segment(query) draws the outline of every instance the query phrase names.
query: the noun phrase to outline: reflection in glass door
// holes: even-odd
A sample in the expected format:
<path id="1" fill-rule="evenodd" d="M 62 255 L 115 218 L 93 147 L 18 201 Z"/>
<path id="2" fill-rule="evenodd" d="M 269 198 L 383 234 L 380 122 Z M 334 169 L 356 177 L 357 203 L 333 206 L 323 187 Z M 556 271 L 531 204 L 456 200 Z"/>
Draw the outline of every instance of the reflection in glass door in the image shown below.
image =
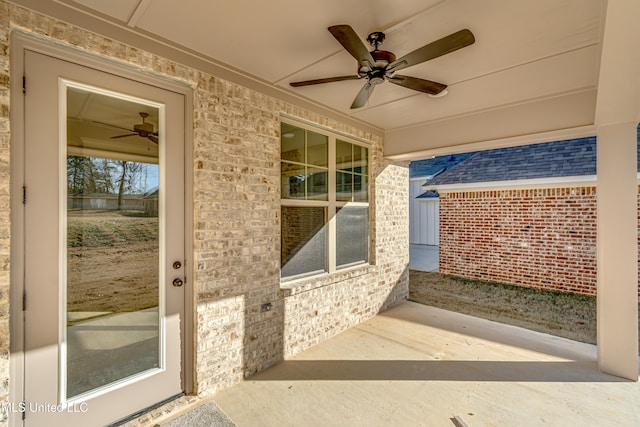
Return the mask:
<path id="1" fill-rule="evenodd" d="M 66 360 L 62 360 L 62 372 L 66 372 L 66 385 L 63 395 L 70 399 L 98 390 L 162 366 L 160 323 L 161 292 L 160 284 L 160 212 L 159 127 L 162 116 L 158 107 L 79 85 L 69 84 L 67 88 L 66 237 L 62 250 L 66 255 L 66 348 Z"/>

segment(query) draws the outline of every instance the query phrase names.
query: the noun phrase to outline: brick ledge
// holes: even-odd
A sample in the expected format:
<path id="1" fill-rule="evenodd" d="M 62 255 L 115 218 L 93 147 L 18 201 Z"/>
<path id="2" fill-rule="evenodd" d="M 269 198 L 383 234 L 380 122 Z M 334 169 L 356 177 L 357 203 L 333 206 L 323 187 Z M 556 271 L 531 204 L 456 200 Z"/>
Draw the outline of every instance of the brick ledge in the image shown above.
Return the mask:
<path id="1" fill-rule="evenodd" d="M 280 296 L 284 298 L 327 286 L 374 272 L 376 266 L 369 264 L 363 264 L 338 271 L 334 273 L 323 273 L 318 275 L 297 279 L 281 283 L 280 288 Z"/>

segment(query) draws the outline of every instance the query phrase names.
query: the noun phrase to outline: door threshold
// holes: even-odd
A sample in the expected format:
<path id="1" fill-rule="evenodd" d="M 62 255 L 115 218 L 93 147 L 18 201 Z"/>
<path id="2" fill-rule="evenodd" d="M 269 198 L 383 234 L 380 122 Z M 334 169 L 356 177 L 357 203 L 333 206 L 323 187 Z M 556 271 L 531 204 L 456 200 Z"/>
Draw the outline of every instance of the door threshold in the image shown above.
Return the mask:
<path id="1" fill-rule="evenodd" d="M 131 421 L 164 405 L 180 398 L 186 395 L 183 391 L 162 401 L 143 409 L 128 416 L 122 418 L 118 420 L 111 424 L 109 424 L 105 427 L 116 427 L 121 426 Z"/>

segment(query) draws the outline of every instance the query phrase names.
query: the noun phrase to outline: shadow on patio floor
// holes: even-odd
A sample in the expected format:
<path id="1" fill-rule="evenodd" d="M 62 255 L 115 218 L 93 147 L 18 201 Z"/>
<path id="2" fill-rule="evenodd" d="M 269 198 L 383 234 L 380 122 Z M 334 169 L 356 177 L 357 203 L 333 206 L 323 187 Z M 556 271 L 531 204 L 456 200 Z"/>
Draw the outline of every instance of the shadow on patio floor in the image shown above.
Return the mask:
<path id="1" fill-rule="evenodd" d="M 531 382 L 623 382 L 627 380 L 597 372 L 597 363 L 590 362 L 565 361 L 561 362 L 543 361 L 469 361 L 435 360 L 293 360 L 283 362 L 275 367 L 251 378 L 252 381 L 464 381 Z"/>

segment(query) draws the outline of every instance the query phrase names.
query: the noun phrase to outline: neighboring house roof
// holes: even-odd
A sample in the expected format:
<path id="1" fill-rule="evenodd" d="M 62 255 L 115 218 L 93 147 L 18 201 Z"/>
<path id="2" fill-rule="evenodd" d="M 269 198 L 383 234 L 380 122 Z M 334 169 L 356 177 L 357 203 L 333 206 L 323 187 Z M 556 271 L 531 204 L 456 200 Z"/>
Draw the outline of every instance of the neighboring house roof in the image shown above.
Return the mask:
<path id="1" fill-rule="evenodd" d="M 159 195 L 159 186 L 158 188 L 157 186 L 150 189 L 146 192 L 143 195 L 144 198 L 157 198 Z"/>
<path id="2" fill-rule="evenodd" d="M 468 152 L 470 153 L 455 154 L 435 157 L 428 159 L 411 162 L 409 166 L 409 174 L 410 178 L 423 178 L 432 177 L 442 172 L 451 168 L 475 154 L 475 152 Z"/>
<path id="3" fill-rule="evenodd" d="M 575 139 L 490 150 L 479 152 L 452 168 L 443 172 L 427 182 L 428 186 L 516 180 L 544 178 L 596 175 L 596 137 L 588 137 Z"/>
<path id="4" fill-rule="evenodd" d="M 428 190 L 416 197 L 415 199 L 428 199 L 439 198 L 439 193 L 435 191 Z"/>
<path id="5" fill-rule="evenodd" d="M 596 136 L 543 143 L 443 156 L 410 163 L 410 177 L 426 177 L 425 188 L 459 184 L 488 183 L 519 180 L 596 176 Z M 438 197 L 438 192 L 429 190 L 416 198 L 420 199 Z M 640 170 L 640 124 L 637 128 L 638 150 L 638 170 Z"/>

